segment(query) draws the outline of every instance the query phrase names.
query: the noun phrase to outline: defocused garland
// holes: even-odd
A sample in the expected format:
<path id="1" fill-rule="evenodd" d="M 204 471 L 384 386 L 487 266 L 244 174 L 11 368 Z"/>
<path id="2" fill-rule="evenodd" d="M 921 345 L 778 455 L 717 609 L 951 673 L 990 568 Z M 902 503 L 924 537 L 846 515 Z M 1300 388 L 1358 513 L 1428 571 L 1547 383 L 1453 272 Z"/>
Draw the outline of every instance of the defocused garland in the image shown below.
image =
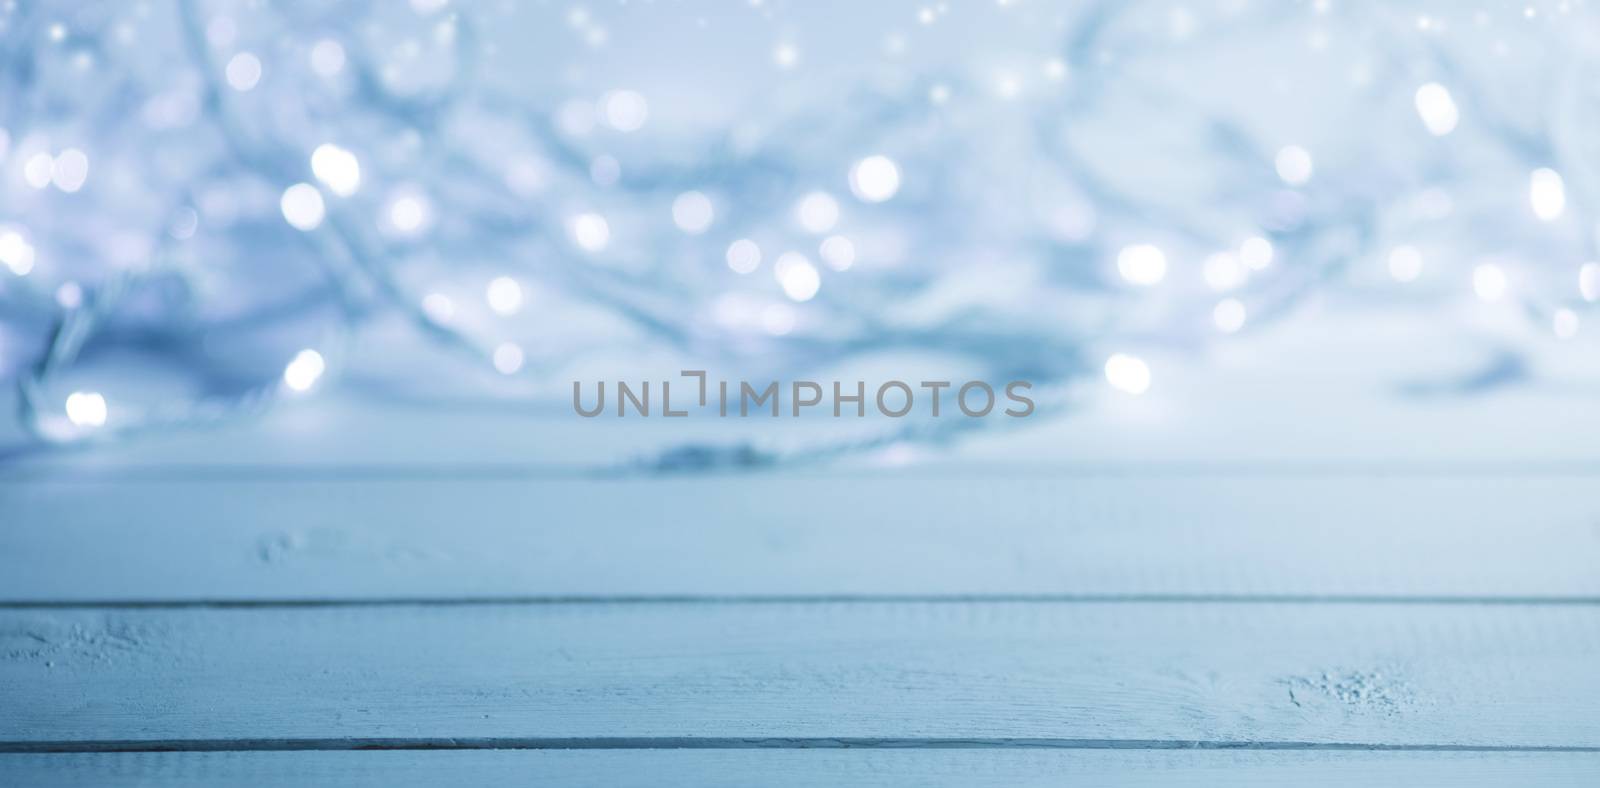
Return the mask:
<path id="1" fill-rule="evenodd" d="M 916 75 L 892 86 L 829 86 L 813 105 L 781 112 L 752 107 L 752 123 L 709 139 L 652 140 L 647 98 L 627 90 L 545 103 L 492 89 L 477 31 L 497 21 L 491 5 L 434 3 L 246 4 L 7 4 L 0 53 L 0 263 L 11 270 L 0 288 L 0 350 L 17 379 L 22 423 L 46 442 L 71 442 L 234 417 L 315 385 L 359 332 L 397 317 L 411 330 L 505 375 L 529 376 L 560 396 L 568 380 L 547 380 L 570 361 L 641 340 L 703 364 L 803 371 L 890 349 L 960 356 L 984 378 L 1033 380 L 1043 409 L 1065 400 L 1065 384 L 1103 366 L 1110 383 L 1136 394 L 1150 384 L 1150 371 L 1124 345 L 1192 344 L 1268 320 L 1358 263 L 1387 268 L 1389 289 L 1435 300 L 1473 291 L 1484 300 L 1515 299 L 1559 337 L 1577 332 L 1579 305 L 1600 297 L 1593 205 L 1598 182 L 1593 20 L 1579 14 L 1535 28 L 1518 17 L 1447 22 L 1387 6 L 1270 4 L 1195 18 L 1164 15 L 1165 5 L 1107 1 L 1074 11 L 1059 53 L 1041 65 L 1041 88 L 1024 92 L 1009 74 L 991 84 L 967 71 Z M 1346 85 L 1367 113 L 1337 132 L 1350 149 L 1323 152 L 1259 136 L 1246 112 L 1226 112 L 1162 79 L 1224 51 L 1247 51 L 1309 28 L 1308 44 L 1280 49 L 1309 61 L 1330 35 L 1354 36 L 1372 53 Z M 97 347 L 131 350 L 200 379 L 200 396 L 130 408 L 60 380 Z M 1135 147 L 1158 125 L 1186 140 L 1189 159 L 1153 152 L 1147 167 L 1128 167 L 1126 149 L 1107 159 L 1076 130 L 1122 124 Z M 827 456 L 972 429 L 959 421 L 900 424 L 858 440 L 796 449 L 791 456 Z M 555 331 L 528 318 L 525 289 L 536 289 L 541 310 L 554 302 L 611 317 L 608 331 Z M 1518 24 L 1516 57 L 1542 81 L 1495 77 L 1507 43 L 1489 32 Z M 1148 186 L 1152 170 L 1193 167 L 1202 185 L 1182 194 Z M 451 298 L 436 282 L 489 282 L 482 299 Z"/>

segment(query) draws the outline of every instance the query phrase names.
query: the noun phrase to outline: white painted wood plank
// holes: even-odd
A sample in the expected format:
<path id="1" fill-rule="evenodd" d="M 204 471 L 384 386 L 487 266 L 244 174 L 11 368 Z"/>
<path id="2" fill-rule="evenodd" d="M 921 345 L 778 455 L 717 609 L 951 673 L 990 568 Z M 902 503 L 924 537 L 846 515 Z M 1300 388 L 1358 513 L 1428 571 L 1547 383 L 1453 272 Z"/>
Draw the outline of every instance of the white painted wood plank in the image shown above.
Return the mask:
<path id="1" fill-rule="evenodd" d="M 1406 476 L 1086 476 L 1051 478 L 873 473 L 800 476 L 747 475 L 623 481 L 453 478 L 326 481 L 34 482 L 0 484 L 0 600 L 9 602 L 165 600 L 336 599 L 678 595 L 962 595 L 967 594 L 1600 597 L 1600 499 L 1590 476 L 1458 477 Z"/>
<path id="2" fill-rule="evenodd" d="M 352 739 L 464 739 L 486 744 L 607 736 L 640 745 L 661 737 L 677 740 L 836 738 L 1039 740 L 1105 744 L 1167 742 L 1600 747 L 1599 607 L 1591 605 L 1440 605 L 1084 603 L 619 604 L 591 603 L 207 610 L 11 611 L 0 613 L 0 743 L 81 740 L 296 740 L 350 745 Z"/>
<path id="3" fill-rule="evenodd" d="M 0 754 L 0 782 L 44 788 L 101 788 L 112 786 L 301 788 L 308 785 L 340 786 L 545 785 L 605 788 L 736 788 L 828 785 L 837 787 L 936 786 L 1028 788 L 1079 784 L 1123 788 L 1185 786 L 1337 786 L 1360 785 L 1469 788 L 1492 786 L 1592 786 L 1600 775 L 1600 755 L 1588 753 L 1354 752 L 963 750 L 720 750 L 500 751 L 260 752 L 16 755 Z"/>

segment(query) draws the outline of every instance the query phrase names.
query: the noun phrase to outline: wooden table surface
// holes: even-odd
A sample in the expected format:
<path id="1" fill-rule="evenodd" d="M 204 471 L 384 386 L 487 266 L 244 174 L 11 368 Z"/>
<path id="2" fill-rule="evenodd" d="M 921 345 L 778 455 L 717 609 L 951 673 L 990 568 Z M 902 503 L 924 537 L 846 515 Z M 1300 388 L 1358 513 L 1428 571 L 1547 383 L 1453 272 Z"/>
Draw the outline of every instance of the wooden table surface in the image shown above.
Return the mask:
<path id="1" fill-rule="evenodd" d="M 552 469 L 543 458 L 626 453 L 638 447 L 549 436 L 575 428 L 479 414 L 395 413 L 331 397 L 233 428 L 75 453 L 17 456 L 0 468 L 0 785 L 403 785 L 531 783 L 569 785 L 893 785 L 1218 784 L 1597 785 L 1600 753 L 1600 468 L 1561 435 L 1591 428 L 1592 408 L 1515 391 L 1497 399 L 1307 426 L 1321 438 L 1283 436 L 1270 409 L 1229 425 L 1195 418 L 1166 430 L 1170 453 L 1137 461 L 1081 439 L 1108 431 L 1104 419 L 1030 434 L 1032 462 L 1003 464 L 981 440 L 950 462 L 699 476 L 597 477 Z M 1379 456 L 1326 438 L 1342 429 L 1360 436 L 1389 424 L 1392 452 Z M 1197 445 L 1215 434 L 1252 435 L 1198 463 L 1179 433 Z M 1461 424 L 1482 425 L 1479 442 L 1460 436 Z"/>

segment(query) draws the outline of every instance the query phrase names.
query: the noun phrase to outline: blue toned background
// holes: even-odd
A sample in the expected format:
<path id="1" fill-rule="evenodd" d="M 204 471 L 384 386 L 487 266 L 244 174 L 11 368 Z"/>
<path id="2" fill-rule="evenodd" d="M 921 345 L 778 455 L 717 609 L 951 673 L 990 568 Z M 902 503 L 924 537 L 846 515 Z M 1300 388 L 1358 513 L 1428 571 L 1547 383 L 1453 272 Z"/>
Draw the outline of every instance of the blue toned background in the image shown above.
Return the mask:
<path id="1" fill-rule="evenodd" d="M 1 371 L 17 383 L 18 451 L 229 421 L 306 394 L 548 415 L 566 413 L 571 380 L 662 378 L 684 368 L 713 368 L 726 378 L 1028 378 L 1042 389 L 1037 430 L 1064 416 L 1116 411 L 1163 424 L 1134 430 L 1141 442 L 1229 413 L 1214 392 L 1245 382 L 1266 405 L 1291 397 L 1296 412 L 1347 401 L 1348 390 L 1430 411 L 1511 387 L 1577 395 L 1593 384 L 1584 314 L 1600 289 L 1595 258 L 1592 19 L 1581 4 L 1531 5 L 880 3 L 403 4 L 213 3 L 15 4 L 5 12 Z M 733 426 L 727 437 L 781 457 L 941 441 L 970 424 L 831 426 L 809 444 Z"/>
<path id="2" fill-rule="evenodd" d="M 495 784 L 752 784 L 1157 784 L 1592 784 L 1600 768 L 1600 499 L 1595 499 L 1600 285 L 1600 12 L 1588 2 L 1407 3 L 1237 0 L 878 2 L 157 1 L 0 3 L 0 784 Z M 578 418 L 572 386 L 674 380 L 687 368 L 727 381 L 1032 381 L 1030 418 L 932 416 L 923 397 L 909 416 L 781 418 Z"/>

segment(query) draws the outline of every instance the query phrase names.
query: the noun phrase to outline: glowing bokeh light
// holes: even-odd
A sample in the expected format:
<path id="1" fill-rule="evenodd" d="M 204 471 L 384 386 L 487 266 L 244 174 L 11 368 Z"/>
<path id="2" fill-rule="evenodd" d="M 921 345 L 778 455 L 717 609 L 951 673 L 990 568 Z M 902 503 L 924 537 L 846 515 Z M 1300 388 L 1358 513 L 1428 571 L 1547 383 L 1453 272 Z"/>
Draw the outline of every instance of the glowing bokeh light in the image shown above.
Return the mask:
<path id="1" fill-rule="evenodd" d="M 849 183 L 852 193 L 860 200 L 871 203 L 883 202 L 892 198 L 898 191 L 900 184 L 900 173 L 897 164 L 887 156 L 879 155 L 871 155 L 857 162 L 851 169 L 849 175 Z"/>
<path id="2" fill-rule="evenodd" d="M 1165 278 L 1167 267 L 1165 256 L 1161 249 L 1151 244 L 1135 244 L 1124 247 L 1119 253 L 1117 259 L 1117 267 L 1120 274 L 1128 283 L 1140 286 L 1151 286 L 1159 283 Z"/>
<path id="3" fill-rule="evenodd" d="M 728 246 L 725 257 L 728 267 L 733 271 L 740 274 L 748 274 L 756 270 L 762 259 L 760 248 L 755 242 L 749 239 L 739 239 L 734 241 Z"/>
<path id="4" fill-rule="evenodd" d="M 80 427 L 100 427 L 106 423 L 108 415 L 107 401 L 100 393 L 89 391 L 77 391 L 70 394 L 65 401 L 65 410 L 68 420 L 73 424 Z"/>
<path id="5" fill-rule="evenodd" d="M 1117 353 L 1110 356 L 1104 364 L 1104 374 L 1107 381 L 1112 387 L 1132 395 L 1140 395 L 1148 390 L 1152 382 L 1151 370 L 1141 358 L 1122 353 Z"/>
<path id="6" fill-rule="evenodd" d="M 280 198 L 280 209 L 286 221 L 294 228 L 303 231 L 311 231 L 320 226 L 325 216 L 325 205 L 320 192 L 316 187 L 306 183 L 297 183 L 286 189 Z"/>
<path id="7" fill-rule="evenodd" d="M 325 361 L 320 353 L 312 349 L 303 349 L 297 353 L 285 367 L 283 374 L 284 383 L 291 391 L 302 392 L 310 390 L 322 376 L 326 369 Z"/>

